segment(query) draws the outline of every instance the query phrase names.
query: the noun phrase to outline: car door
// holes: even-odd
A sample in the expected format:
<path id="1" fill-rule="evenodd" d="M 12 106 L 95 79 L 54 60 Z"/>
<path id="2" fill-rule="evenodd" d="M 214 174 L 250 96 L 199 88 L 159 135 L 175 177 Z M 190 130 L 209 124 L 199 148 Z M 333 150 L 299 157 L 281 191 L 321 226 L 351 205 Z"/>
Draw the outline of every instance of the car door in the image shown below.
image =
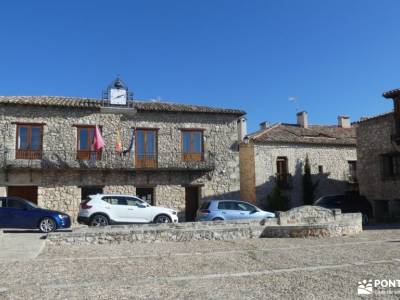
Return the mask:
<path id="1" fill-rule="evenodd" d="M 6 198 L 4 197 L 0 197 L 0 228 L 4 228 L 5 224 L 6 210 L 7 212 L 6 203 Z"/>
<path id="2" fill-rule="evenodd" d="M 254 206 L 250 204 L 243 202 L 238 202 L 237 205 L 238 209 L 240 210 L 239 215 L 240 213 L 240 218 L 247 219 L 261 219 L 265 218 L 265 213 L 259 210 Z"/>
<path id="3" fill-rule="evenodd" d="M 128 207 L 125 197 L 119 196 L 106 196 L 101 199 L 109 204 L 104 207 L 106 208 L 109 215 L 112 220 L 119 223 L 126 223 L 130 221 Z"/>
<path id="4" fill-rule="evenodd" d="M 130 221 L 130 222 L 137 223 L 147 223 L 151 221 L 152 221 L 151 212 L 151 208 L 146 205 L 142 200 L 132 197 L 126 197 L 127 204 L 128 208 L 128 213 Z"/>
<path id="5" fill-rule="evenodd" d="M 226 220 L 230 220 L 239 218 L 235 203 L 232 201 L 219 201 L 218 204 L 218 210 L 220 215 Z"/>
<path id="6" fill-rule="evenodd" d="M 3 224 L 4 228 L 25 228 L 27 229 L 32 228 L 36 228 L 36 225 L 32 217 L 31 211 L 28 208 L 27 204 L 21 199 L 10 197 L 6 198 L 6 206 L 5 211 L 3 215 Z"/>

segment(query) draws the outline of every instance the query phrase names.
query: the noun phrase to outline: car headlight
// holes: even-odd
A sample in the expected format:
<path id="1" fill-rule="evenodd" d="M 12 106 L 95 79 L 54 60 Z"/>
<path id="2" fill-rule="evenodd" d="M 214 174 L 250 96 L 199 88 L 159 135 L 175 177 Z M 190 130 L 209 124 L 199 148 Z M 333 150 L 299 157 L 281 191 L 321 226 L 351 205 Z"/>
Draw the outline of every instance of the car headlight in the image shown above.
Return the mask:
<path id="1" fill-rule="evenodd" d="M 58 216 L 62 219 L 67 219 L 68 217 L 68 215 L 59 214 Z"/>
<path id="2" fill-rule="evenodd" d="M 177 215 L 177 212 L 175 211 L 171 211 L 173 215 Z"/>

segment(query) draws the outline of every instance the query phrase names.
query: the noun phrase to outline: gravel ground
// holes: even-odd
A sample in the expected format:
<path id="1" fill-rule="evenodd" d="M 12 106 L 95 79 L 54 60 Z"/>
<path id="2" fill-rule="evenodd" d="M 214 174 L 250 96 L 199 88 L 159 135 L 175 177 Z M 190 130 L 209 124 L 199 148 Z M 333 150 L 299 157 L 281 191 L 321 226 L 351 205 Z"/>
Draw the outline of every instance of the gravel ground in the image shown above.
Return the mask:
<path id="1" fill-rule="evenodd" d="M 308 299 L 361 299 L 357 294 L 357 282 L 366 279 L 400 279 L 400 229 L 388 230 L 368 230 L 357 236 L 353 237 L 318 239 L 260 239 L 229 241 L 203 241 L 187 243 L 165 243 L 77 246 L 60 247 L 46 246 L 37 258 L 25 261 L 0 262 L 0 299 L 157 299 L 161 298 L 174 299 Z M 391 295 L 377 296 L 382 299 L 390 298 L 399 299 L 400 295 Z M 390 292 L 400 291 L 392 288 Z"/>

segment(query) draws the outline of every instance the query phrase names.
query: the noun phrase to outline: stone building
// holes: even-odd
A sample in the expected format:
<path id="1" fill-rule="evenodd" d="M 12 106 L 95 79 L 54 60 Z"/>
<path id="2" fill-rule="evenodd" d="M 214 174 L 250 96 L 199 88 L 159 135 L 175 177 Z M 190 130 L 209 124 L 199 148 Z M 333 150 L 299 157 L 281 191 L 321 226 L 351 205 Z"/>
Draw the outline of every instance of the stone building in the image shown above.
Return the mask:
<path id="1" fill-rule="evenodd" d="M 360 193 L 365 196 L 372 202 L 374 210 L 374 215 L 378 221 L 382 221 L 400 218 L 400 88 L 383 94 L 385 98 L 393 99 L 394 103 L 394 111 L 368 118 L 362 118 L 357 127 L 357 140 L 358 174 Z"/>
<path id="2" fill-rule="evenodd" d="M 344 116 L 338 116 L 338 126 L 308 125 L 308 114 L 300 111 L 297 115 L 297 124 L 289 124 L 281 123 L 270 126 L 264 122 L 260 124 L 260 130 L 247 136 L 240 146 L 240 158 L 241 198 L 268 207 L 267 200 L 268 196 L 277 185 L 286 197 L 288 197 L 290 207 L 295 207 L 303 204 L 302 199 L 302 178 L 306 157 L 308 156 L 311 167 L 312 179 L 314 183 L 318 183 L 315 192 L 315 198 L 324 195 L 343 193 L 356 188 L 356 139 L 355 128 L 351 126 L 349 118 Z"/>
<path id="3" fill-rule="evenodd" d="M 0 104 L 0 195 L 12 195 L 25 197 L 43 207 L 64 211 L 76 219 L 80 201 L 89 194 L 100 193 L 120 193 L 135 194 L 153 204 L 177 209 L 181 220 L 193 220 L 200 201 L 209 198 L 239 197 L 239 158 L 238 141 L 245 126 L 244 111 L 150 101 L 131 101 L 127 99 L 119 103 L 106 100 L 81 99 L 62 97 L 32 96 L 1 96 Z M 93 136 L 97 125 L 105 142 L 105 147 L 98 151 L 93 151 Z M 117 92 L 113 97 L 121 97 Z"/>

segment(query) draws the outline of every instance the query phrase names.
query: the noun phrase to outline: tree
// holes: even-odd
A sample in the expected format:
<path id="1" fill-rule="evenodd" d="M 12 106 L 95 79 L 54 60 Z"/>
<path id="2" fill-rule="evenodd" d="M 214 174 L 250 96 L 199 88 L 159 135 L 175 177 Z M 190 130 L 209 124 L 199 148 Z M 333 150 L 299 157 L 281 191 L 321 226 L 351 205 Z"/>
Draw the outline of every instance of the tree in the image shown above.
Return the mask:
<path id="1" fill-rule="evenodd" d="M 283 194 L 281 189 L 277 186 L 275 186 L 271 193 L 268 195 L 267 200 L 267 206 L 269 210 L 274 211 L 286 211 L 288 208 L 288 198 L 284 195 Z"/>
<path id="2" fill-rule="evenodd" d="M 312 181 L 311 168 L 309 159 L 308 154 L 306 156 L 304 168 L 303 181 L 303 201 L 304 205 L 312 205 L 314 200 L 314 194 L 315 190 L 317 187 L 319 182 L 313 183 Z"/>

